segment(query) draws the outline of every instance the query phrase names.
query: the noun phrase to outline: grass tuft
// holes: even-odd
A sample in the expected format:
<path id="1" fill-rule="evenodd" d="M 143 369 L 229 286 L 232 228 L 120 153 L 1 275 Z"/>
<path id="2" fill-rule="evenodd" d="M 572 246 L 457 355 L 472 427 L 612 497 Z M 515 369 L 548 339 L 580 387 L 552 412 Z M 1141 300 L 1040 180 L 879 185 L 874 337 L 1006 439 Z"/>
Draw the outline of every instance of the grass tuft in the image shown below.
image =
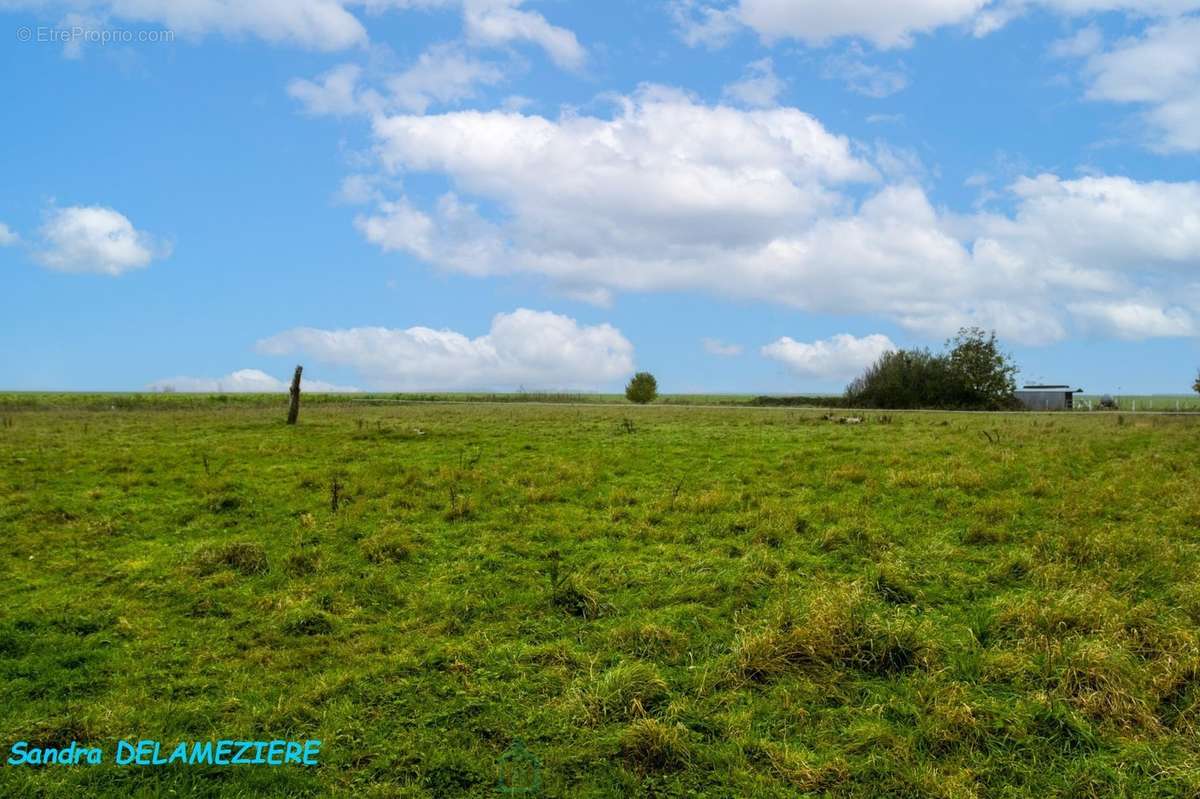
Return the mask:
<path id="1" fill-rule="evenodd" d="M 643 717 L 656 710 L 667 698 L 670 692 L 667 683 L 652 664 L 636 661 L 621 663 L 605 671 L 591 680 L 577 692 L 576 697 L 587 722 L 593 725 L 613 719 L 625 720 Z"/>
<path id="2" fill-rule="evenodd" d="M 908 618 L 875 606 L 860 585 L 833 587 L 817 593 L 798 606 L 785 604 L 760 628 L 741 632 L 734 646 L 735 669 L 741 677 L 754 681 L 770 681 L 795 670 L 809 668 L 849 668 L 881 676 L 892 675 L 927 665 L 932 647 L 923 630 Z"/>
<path id="3" fill-rule="evenodd" d="M 281 629 L 287 634 L 295 636 L 316 636 L 327 635 L 333 632 L 334 626 L 331 616 L 322 610 L 295 610 L 284 619 Z"/>
<path id="4" fill-rule="evenodd" d="M 625 761 L 640 771 L 659 772 L 673 771 L 686 767 L 691 760 L 691 753 L 685 737 L 685 728 L 680 724 L 668 724 L 653 718 L 643 718 L 634 721 L 627 726 L 620 738 L 620 750 Z"/>
<path id="5" fill-rule="evenodd" d="M 259 575 L 268 571 L 269 566 L 265 549 L 259 544 L 251 542 L 231 542 L 219 546 L 202 548 L 193 556 L 193 561 L 201 573 L 207 575 L 226 568 L 245 576 Z"/>
<path id="6" fill-rule="evenodd" d="M 588 620 L 596 619 L 600 614 L 601 608 L 598 594 L 578 575 L 571 574 L 558 581 L 552 588 L 551 603 L 568 614 Z"/>

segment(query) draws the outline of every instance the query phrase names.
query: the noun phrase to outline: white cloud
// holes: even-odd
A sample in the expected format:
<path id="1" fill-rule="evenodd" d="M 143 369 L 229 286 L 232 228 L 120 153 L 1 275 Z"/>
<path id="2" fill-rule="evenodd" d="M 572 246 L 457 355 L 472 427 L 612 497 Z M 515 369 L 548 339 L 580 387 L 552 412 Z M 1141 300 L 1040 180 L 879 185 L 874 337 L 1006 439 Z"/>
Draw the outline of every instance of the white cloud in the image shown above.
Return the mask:
<path id="1" fill-rule="evenodd" d="M 473 339 L 454 331 L 415 327 L 400 329 L 371 327 L 331 330 L 296 328 L 258 342 L 259 351 L 274 355 L 302 353 L 319 361 L 353 368 L 373 387 L 392 390 L 472 388 L 592 388 L 618 382 L 634 370 L 633 347 L 618 330 L 607 324 L 581 326 L 572 318 L 548 312 L 521 309 L 495 316 L 488 334 Z"/>
<path id="2" fill-rule="evenodd" d="M 1156 337 L 1192 336 L 1196 334 L 1196 327 L 1191 314 L 1187 310 L 1177 307 L 1166 308 L 1132 301 L 1128 302 L 1100 302 L 1072 304 L 1070 310 L 1082 320 L 1094 324 L 1101 332 L 1122 338 L 1135 340 Z"/>
<path id="3" fill-rule="evenodd" d="M 777 105 L 778 96 L 782 93 L 787 84 L 775 74 L 772 59 L 766 58 L 748 64 L 741 80 L 726 85 L 723 90 L 724 97 L 751 108 L 768 108 Z"/>
<path id="4" fill-rule="evenodd" d="M 520 8 L 525 0 L 0 0 L 0 10 L 13 9 L 71 16 L 73 20 L 87 20 L 88 27 L 102 28 L 111 24 L 144 23 L 160 25 L 186 38 L 215 34 L 236 37 L 252 36 L 271 43 L 285 43 L 322 51 L 337 51 L 368 44 L 367 29 L 350 9 L 360 7 L 373 14 L 395 9 L 456 9 L 462 14 L 465 34 L 471 42 L 493 46 L 525 41 L 542 48 L 558 65 L 575 70 L 586 64 L 587 52 L 570 30 L 551 24 L 542 14 Z M 69 48 L 68 55 L 79 55 Z"/>
<path id="5" fill-rule="evenodd" d="M 86 15 L 90 20 L 152 23 L 174 31 L 180 36 L 201 36 L 212 33 L 230 36 L 252 36 L 274 43 L 288 43 L 325 51 L 339 50 L 363 44 L 368 40 L 365 28 L 347 8 L 345 0 L 0 0 L 0 8 L 39 10 L 54 13 L 73 12 Z"/>
<path id="6" fill-rule="evenodd" d="M 721 4 L 701 3 L 696 0 L 675 0 L 670 8 L 683 40 L 690 45 L 720 46 L 728 42 L 741 27 L 750 28 L 769 44 L 785 39 L 796 39 L 810 46 L 825 46 L 841 38 L 863 39 L 880 49 L 909 48 L 916 36 L 949 27 L 958 27 L 980 37 L 990 34 L 1035 7 L 1067 17 L 1076 17 L 1107 12 L 1121 12 L 1134 17 L 1165 18 L 1200 9 L 1200 0 L 803 0 L 738 0 Z"/>
<path id="7" fill-rule="evenodd" d="M 738 19 L 768 41 L 790 38 L 801 40 L 807 44 L 819 46 L 841 37 L 865 38 L 881 49 L 911 46 L 914 35 L 931 31 L 944 26 L 966 24 L 987 4 L 989 0 L 817 0 L 813 2 L 794 2 L 790 0 L 742 0 L 735 9 Z"/>
<path id="8" fill-rule="evenodd" d="M 1200 0 L 1007 0 L 1007 2 L 994 3 L 998 6 L 1008 6 L 1019 10 L 1028 7 L 1041 7 L 1064 16 L 1077 17 L 1092 14 L 1111 12 L 1120 12 L 1143 17 L 1166 17 L 1200 9 Z"/>
<path id="9" fill-rule="evenodd" d="M 362 72 L 361 67 L 353 64 L 341 64 L 322 74 L 316 82 L 303 79 L 296 79 L 290 82 L 287 88 L 288 94 L 302 103 L 307 113 L 319 115 L 346 116 L 361 113 L 364 109 L 357 91 L 358 80 Z"/>
<path id="10" fill-rule="evenodd" d="M 35 258 L 46 267 L 67 272 L 108 274 L 115 276 L 127 271 L 146 267 L 156 258 L 167 257 L 171 247 L 135 229 L 129 219 L 114 209 L 100 206 L 76 206 L 52 210 L 40 230 L 42 245 L 35 253 Z"/>
<path id="11" fill-rule="evenodd" d="M 703 45 L 712 48 L 724 46 L 743 26 L 736 13 L 736 8 L 720 8 L 701 4 L 700 0 L 671 0 L 668 8 L 683 41 L 689 46 Z"/>
<path id="12" fill-rule="evenodd" d="M 525 41 L 541 47 L 553 61 L 563 68 L 578 69 L 586 62 L 587 52 L 572 31 L 552 24 L 540 13 L 524 10 L 525 0 L 363 0 L 368 9 L 375 11 L 394 8 L 411 9 L 458 9 L 462 12 L 466 37 L 473 43 L 493 46 Z"/>
<path id="13" fill-rule="evenodd" d="M 865 54 L 861 47 L 855 43 L 850 46 L 845 53 L 827 57 L 822 68 L 822 75 L 827 79 L 839 79 L 853 92 L 876 99 L 887 97 L 904 90 L 908 85 L 908 76 L 900 69 L 889 69 L 872 64 L 865 60 Z"/>
<path id="14" fill-rule="evenodd" d="M 910 154 L 876 147 L 873 167 L 850 142 L 794 108 L 754 111 L 705 106 L 678 92 L 652 87 L 620 100 L 612 118 L 565 115 L 558 120 L 494 111 L 380 118 L 374 123 L 378 155 L 390 175 L 428 172 L 446 176 L 454 188 L 427 210 L 404 198 L 383 201 L 357 221 L 365 236 L 385 249 L 405 251 L 445 269 L 477 275 L 528 273 L 543 275 L 561 292 L 606 303 L 613 292 L 699 290 L 722 296 L 779 303 L 811 312 L 883 316 L 914 331 L 940 337 L 969 322 L 994 327 L 1007 338 L 1033 343 L 1062 339 L 1074 324 L 1095 326 L 1071 308 L 1138 297 L 1142 304 L 1159 306 L 1189 285 L 1200 259 L 1200 183 L 1140 182 L 1102 175 L 1068 181 L 1053 175 L 1019 179 L 1006 189 L 1015 211 L 959 215 L 935 208 L 913 177 L 922 173 Z M 854 202 L 848 184 L 879 182 L 881 172 L 893 180 Z M 1180 328 L 1131 325 L 1132 335 Z"/>
<path id="15" fill-rule="evenodd" d="M 763 347 L 761 351 L 765 357 L 781 362 L 791 371 L 799 376 L 829 379 L 845 379 L 855 376 L 872 364 L 885 352 L 898 349 L 886 335 L 874 334 L 859 338 L 849 334 L 837 334 L 828 339 L 808 343 L 797 341 L 789 337 L 783 337 Z"/>
<path id="16" fill-rule="evenodd" d="M 585 64 L 587 56 L 586 51 L 579 43 L 574 33 L 564 28 L 550 24 L 541 14 L 520 9 L 523 0 L 463 0 L 464 24 L 468 38 L 476 42 L 496 45 L 519 41 L 527 41 L 540 46 L 555 63 L 567 69 L 579 69 Z"/>
<path id="17" fill-rule="evenodd" d="M 454 103 L 475 97 L 477 86 L 498 84 L 504 80 L 504 73 L 498 66 L 473 58 L 455 45 L 444 44 L 431 47 L 420 56 L 415 64 L 403 72 L 390 76 L 385 82 L 391 102 L 390 106 L 423 114 L 430 105 Z"/>
<path id="18" fill-rule="evenodd" d="M 1089 56 L 1097 52 L 1103 47 L 1104 39 L 1103 33 L 1098 25 L 1092 24 L 1080 29 L 1071 36 L 1054 41 L 1049 50 L 1050 55 L 1057 58 L 1081 58 Z"/>
<path id="19" fill-rule="evenodd" d="M 334 197 L 337 202 L 349 205 L 364 205 L 374 201 L 382 201 L 383 197 L 379 186 L 380 182 L 375 176 L 366 174 L 350 174 L 343 179 Z"/>
<path id="20" fill-rule="evenodd" d="M 188 393 L 268 393 L 287 392 L 290 387 L 290 379 L 286 382 L 257 369 L 241 369 L 223 377 L 212 378 L 177 376 L 156 381 L 148 386 L 148 390 L 157 391 L 167 390 Z M 348 393 L 360 391 L 355 387 L 340 386 L 304 377 L 302 381 L 302 391 L 318 393 Z"/>
<path id="21" fill-rule="evenodd" d="M 1151 146 L 1164 151 L 1200 152 L 1200 17 L 1184 17 L 1150 26 L 1141 36 L 1120 41 L 1107 51 L 1093 55 L 1087 62 L 1085 73 L 1091 81 L 1086 97 L 1096 100 L 1137 104 L 1144 107 L 1143 119 L 1151 132 Z"/>
<path id="22" fill-rule="evenodd" d="M 611 119 L 569 115 L 557 121 L 514 113 L 465 111 L 434 116 L 399 116 L 377 119 L 374 127 L 381 161 L 393 172 L 446 172 L 461 190 L 504 203 L 517 215 L 521 234 L 544 251 L 563 250 L 565 255 L 580 255 L 595 242 L 569 241 L 580 236 L 610 239 L 610 249 L 640 248 L 645 242 L 685 236 L 700 246 L 740 238 L 751 240 L 786 220 L 807 219 L 842 202 L 827 189 L 832 184 L 876 179 L 875 170 L 851 153 L 849 140 L 828 133 L 815 119 L 794 109 L 746 112 L 724 107 L 706 107 L 677 92 L 649 86 L 633 98 L 620 98 L 620 111 Z"/>
<path id="23" fill-rule="evenodd" d="M 710 354 L 722 357 L 733 357 L 742 354 L 743 350 L 742 346 L 735 344 L 730 344 L 714 338 L 705 338 L 701 341 L 705 350 Z"/>
<path id="24" fill-rule="evenodd" d="M 407 69 L 378 77 L 378 88 L 363 85 L 363 69 L 355 64 L 342 64 L 318 76 L 316 80 L 294 79 L 288 85 L 288 94 L 301 102 L 307 114 L 332 116 L 373 115 L 399 110 L 423 113 L 431 106 L 453 104 L 476 97 L 478 86 L 495 85 L 505 80 L 505 73 L 498 65 L 477 59 L 455 44 L 444 43 L 431 46 Z"/>
<path id="25" fill-rule="evenodd" d="M 432 239 L 435 233 L 434 222 L 429 216 L 414 208 L 404 199 L 395 202 L 383 201 L 378 206 L 378 213 L 373 216 L 359 216 L 354 223 L 367 240 L 387 251 L 403 250 L 429 260 L 433 254 Z"/>
<path id="26" fill-rule="evenodd" d="M 17 233 L 9 228 L 6 224 L 0 222 L 0 247 L 15 245 L 20 239 Z"/>
<path id="27" fill-rule="evenodd" d="M 1141 271 L 1185 275 L 1200 265 L 1200 182 L 1139 182 L 1125 177 L 1103 176 L 1064 180 L 1053 174 L 1019 178 L 1009 189 L 1018 201 L 1018 211 L 1012 218 L 989 215 L 977 216 L 979 241 L 996 242 L 1042 265 L 1043 278 L 1099 287 L 1109 284 L 1097 281 L 1101 274 L 1116 275 Z"/>

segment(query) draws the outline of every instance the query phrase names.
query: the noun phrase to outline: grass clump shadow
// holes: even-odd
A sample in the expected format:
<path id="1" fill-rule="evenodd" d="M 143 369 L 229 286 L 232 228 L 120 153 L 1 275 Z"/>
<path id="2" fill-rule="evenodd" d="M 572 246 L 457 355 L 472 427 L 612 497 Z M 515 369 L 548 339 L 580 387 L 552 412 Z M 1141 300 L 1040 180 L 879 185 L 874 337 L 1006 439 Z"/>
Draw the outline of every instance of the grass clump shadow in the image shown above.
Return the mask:
<path id="1" fill-rule="evenodd" d="M 365 539 L 359 545 L 364 557 L 370 562 L 377 565 L 391 563 L 401 563 L 411 560 L 418 548 L 415 542 L 409 538 L 394 534 L 385 533 Z"/>
<path id="2" fill-rule="evenodd" d="M 794 671 L 809 668 L 840 668 L 853 669 L 878 676 L 888 676 L 927 666 L 933 649 L 923 630 L 911 619 L 879 606 L 858 583 L 848 586 L 835 586 L 819 592 L 798 605 L 784 600 L 770 613 L 767 622 L 756 629 L 741 631 L 734 644 L 734 669 L 741 678 L 755 682 L 767 682 Z"/>
<path id="3" fill-rule="evenodd" d="M 294 636 L 316 636 L 327 635 L 333 632 L 334 626 L 332 617 L 324 611 L 312 609 L 291 611 L 283 622 L 281 628 L 284 633 Z"/>
<path id="4" fill-rule="evenodd" d="M 645 717 L 664 703 L 669 694 L 668 684 L 653 665 L 638 661 L 622 662 L 608 669 L 577 691 L 575 697 L 587 722 L 593 725 L 612 719 L 628 720 Z"/>
<path id="5" fill-rule="evenodd" d="M 579 575 L 571 573 L 560 575 L 561 555 L 557 550 L 550 553 L 548 574 L 550 586 L 550 601 L 553 606 L 561 609 L 570 615 L 577 616 L 586 620 L 591 620 L 600 616 L 601 606 L 598 593 Z"/>
<path id="6" fill-rule="evenodd" d="M 269 564 L 265 549 L 259 544 L 251 542 L 230 542 L 219 546 L 201 548 L 193 557 L 193 563 L 202 575 L 210 575 L 222 569 L 230 569 L 244 576 L 253 576 L 268 572 Z"/>
<path id="7" fill-rule="evenodd" d="M 285 560 L 284 569 L 289 576 L 296 577 L 305 577 L 313 574 L 318 570 L 320 563 L 320 555 L 315 549 L 301 549 L 288 554 Z"/>
<path id="8" fill-rule="evenodd" d="M 818 763 L 786 746 L 772 742 L 762 742 L 755 747 L 752 753 L 757 759 L 761 758 L 770 766 L 771 770 L 794 788 L 804 793 L 818 794 L 836 789 L 850 779 L 850 769 L 844 759 L 836 758 Z"/>
<path id="9" fill-rule="evenodd" d="M 551 600 L 552 604 L 570 615 L 577 616 L 586 620 L 596 619 L 600 614 L 601 606 L 597 592 L 576 575 L 568 575 L 555 585 L 552 591 Z"/>
<path id="10" fill-rule="evenodd" d="M 662 772 L 680 770 L 691 763 L 691 753 L 685 737 L 686 728 L 679 724 L 670 725 L 653 718 L 643 718 L 634 721 L 625 729 L 620 738 L 620 750 L 623 758 L 631 767 L 644 772 Z"/>

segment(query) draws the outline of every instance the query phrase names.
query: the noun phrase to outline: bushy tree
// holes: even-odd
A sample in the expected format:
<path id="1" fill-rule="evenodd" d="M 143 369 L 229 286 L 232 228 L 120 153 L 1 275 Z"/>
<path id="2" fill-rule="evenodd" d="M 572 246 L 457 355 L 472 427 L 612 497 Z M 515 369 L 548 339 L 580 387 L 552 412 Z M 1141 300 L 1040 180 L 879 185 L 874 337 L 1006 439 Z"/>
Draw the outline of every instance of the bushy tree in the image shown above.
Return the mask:
<path id="1" fill-rule="evenodd" d="M 625 392 L 626 397 L 629 401 L 640 404 L 651 403 L 657 396 L 657 382 L 653 375 L 647 372 L 639 372 L 633 376 L 626 387 Z"/>
<path id="2" fill-rule="evenodd" d="M 913 349 L 886 352 L 846 388 L 845 397 L 847 404 L 855 406 L 902 409 L 909 409 L 941 406 L 950 381 L 948 360 L 925 349 Z"/>
<path id="3" fill-rule="evenodd" d="M 1197 377 L 1193 385 L 1193 390 L 1200 394 L 1200 373 L 1199 371 Z"/>
<path id="4" fill-rule="evenodd" d="M 1015 376 L 1016 368 L 1007 355 L 1002 352 L 994 335 L 977 328 L 964 328 L 947 343 L 948 351 L 937 355 L 926 349 L 899 350 L 885 353 L 846 388 L 845 402 L 852 406 L 904 409 L 930 408 L 979 409 L 1002 409 L 1014 406 Z"/>
<path id="5" fill-rule="evenodd" d="M 951 348 L 948 357 L 955 390 L 961 393 L 956 397 L 947 397 L 951 406 L 997 410 L 1012 406 L 1016 387 L 1014 378 L 1017 368 L 1008 355 L 1001 351 L 994 332 L 986 332 L 979 327 L 961 328 L 957 335 L 946 343 Z"/>

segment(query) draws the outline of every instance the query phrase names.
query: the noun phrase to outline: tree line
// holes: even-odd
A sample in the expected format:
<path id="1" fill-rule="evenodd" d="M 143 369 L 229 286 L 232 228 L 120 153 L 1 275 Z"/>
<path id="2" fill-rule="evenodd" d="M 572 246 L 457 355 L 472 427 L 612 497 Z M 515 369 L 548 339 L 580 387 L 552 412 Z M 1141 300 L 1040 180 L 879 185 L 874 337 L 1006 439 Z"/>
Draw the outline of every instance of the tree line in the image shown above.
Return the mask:
<path id="1" fill-rule="evenodd" d="M 935 353 L 926 348 L 904 349 L 886 352 L 846 387 L 842 400 L 846 406 L 897 409 L 932 408 L 970 410 L 1005 410 L 1020 407 L 1015 397 L 1017 368 L 1009 355 L 1002 351 L 994 333 L 968 326 L 947 342 L 945 351 Z"/>

